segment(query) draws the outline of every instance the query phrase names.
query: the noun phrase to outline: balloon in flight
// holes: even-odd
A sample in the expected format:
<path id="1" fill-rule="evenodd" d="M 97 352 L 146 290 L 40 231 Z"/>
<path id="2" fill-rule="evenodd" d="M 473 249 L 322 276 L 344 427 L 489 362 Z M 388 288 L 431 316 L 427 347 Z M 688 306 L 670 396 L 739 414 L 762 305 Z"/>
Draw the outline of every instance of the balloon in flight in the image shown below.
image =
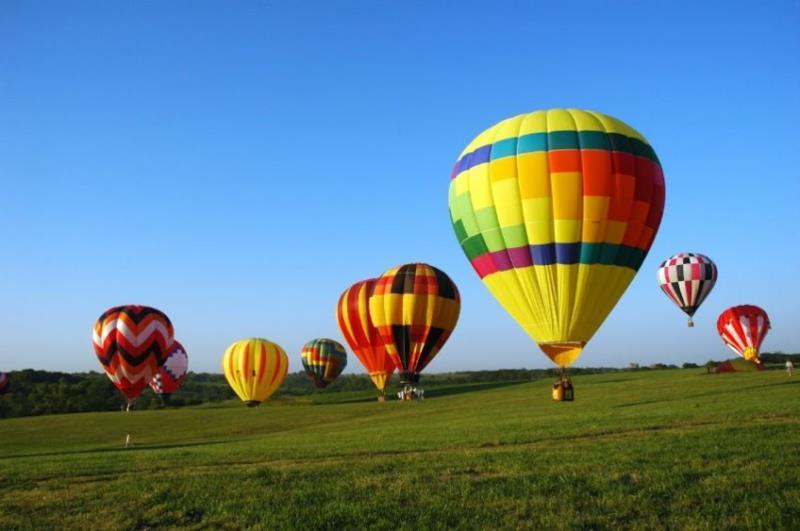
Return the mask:
<path id="1" fill-rule="evenodd" d="M 740 356 L 749 361 L 759 363 L 760 361 L 758 357 L 762 342 L 771 326 L 767 313 L 760 307 L 753 305 L 742 305 L 729 308 L 722 312 L 717 321 L 717 329 L 723 341 L 735 352 Z"/>
<path id="2" fill-rule="evenodd" d="M 288 369 L 288 358 L 284 350 L 277 344 L 265 339 L 257 338 L 249 338 L 237 341 L 228 347 L 223 355 L 222 366 L 224 374 L 229 384 L 240 399 L 246 403 L 249 407 L 253 407 L 266 400 L 279 388 L 285 379 Z"/>
<path id="3" fill-rule="evenodd" d="M 161 400 L 166 400 L 180 388 L 187 375 L 188 369 L 188 356 L 182 344 L 175 340 L 165 363 L 161 366 L 156 374 L 149 384 L 154 393 L 158 395 Z"/>
<path id="4" fill-rule="evenodd" d="M 443 271 L 424 263 L 411 263 L 389 269 L 377 279 L 373 293 L 369 300 L 369 314 L 389 354 L 398 368 L 403 383 L 410 384 L 418 382 L 420 373 L 438 353 L 451 334 L 457 323 L 460 311 L 460 295 L 455 284 Z"/>
<path id="5" fill-rule="evenodd" d="M 574 362 L 623 294 L 647 255 L 661 221 L 665 196 L 663 170 L 653 149 L 642 135 L 620 120 L 596 112 L 572 109 L 554 109 L 522 114 L 502 121 L 479 134 L 461 153 L 452 172 L 449 191 L 449 207 L 453 229 L 464 252 L 488 290 L 556 365 L 566 368 Z"/>
<path id="6" fill-rule="evenodd" d="M 95 352 L 104 370 L 111 381 L 127 399 L 129 409 L 166 360 L 173 343 L 173 326 L 169 318 L 162 312 L 152 307 L 133 305 L 111 307 L 99 317 L 95 323 L 93 331 L 93 344 Z"/>
<path id="7" fill-rule="evenodd" d="M 324 389 L 336 379 L 347 365 L 347 357 L 344 347 L 339 343 L 333 340 L 325 338 L 318 338 L 305 343 L 301 353 L 302 364 L 307 375 L 316 388 Z"/>
<path id="8" fill-rule="evenodd" d="M 357 282 L 341 294 L 337 307 L 337 321 L 342 334 L 349 345 L 368 373 L 374 384 L 383 397 L 387 382 L 395 369 L 395 365 L 384 346 L 379 333 L 369 316 L 369 298 L 372 294 L 376 283 L 376 279 L 370 279 Z"/>
<path id="9" fill-rule="evenodd" d="M 679 308 L 689 316 L 688 323 L 689 328 L 693 326 L 692 317 L 714 287 L 718 275 L 716 265 L 707 256 L 697 253 L 679 253 L 662 262 L 657 272 L 657 278 L 661 289 Z"/>

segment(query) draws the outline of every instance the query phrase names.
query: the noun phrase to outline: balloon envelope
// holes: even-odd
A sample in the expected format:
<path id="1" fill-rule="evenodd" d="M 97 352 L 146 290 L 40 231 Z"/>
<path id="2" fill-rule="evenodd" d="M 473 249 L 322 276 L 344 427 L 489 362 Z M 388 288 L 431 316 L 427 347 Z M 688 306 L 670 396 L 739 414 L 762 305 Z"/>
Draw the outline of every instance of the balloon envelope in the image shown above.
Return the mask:
<path id="1" fill-rule="evenodd" d="M 369 316 L 369 298 L 372 294 L 376 283 L 376 279 L 369 279 L 356 282 L 341 295 L 337 307 L 337 321 L 342 334 L 349 345 L 369 374 L 374 384 L 379 391 L 384 392 L 388 379 L 396 368 L 383 343 L 379 333 Z"/>
<path id="2" fill-rule="evenodd" d="M 145 386 L 150 382 L 166 359 L 173 342 L 173 327 L 171 321 L 163 312 L 147 306 L 125 305 L 110 308 L 99 317 L 94 325 L 93 338 L 94 349 L 104 370 L 111 381 L 130 402 L 138 398 Z"/>
<path id="3" fill-rule="evenodd" d="M 378 279 L 369 302 L 370 318 L 376 327 L 389 354 L 400 371 L 401 380 L 405 383 L 418 382 L 419 374 L 438 353 L 451 334 L 457 323 L 460 311 L 460 295 L 454 282 L 441 270 L 424 263 L 412 263 L 389 269 Z"/>
<path id="4" fill-rule="evenodd" d="M 188 356 L 182 344 L 175 340 L 166 361 L 159 369 L 155 377 L 151 380 L 149 385 L 153 391 L 163 399 L 167 398 L 178 390 L 185 379 L 188 372 Z"/>
<path id="5" fill-rule="evenodd" d="M 713 288 L 717 279 L 717 267 L 707 256 L 697 253 L 679 253 L 662 262 L 657 272 L 659 285 L 666 295 L 683 311 L 691 318 Z"/>
<path id="6" fill-rule="evenodd" d="M 767 313 L 759 307 L 754 305 L 742 305 L 729 308 L 722 312 L 718 319 L 717 329 L 723 341 L 735 352 L 748 361 L 759 362 L 758 357 L 761 345 L 771 325 Z"/>
<path id="7" fill-rule="evenodd" d="M 449 205 L 452 224 L 461 247 L 487 288 L 552 361 L 563 368 L 572 364 L 613 308 L 637 272 L 651 246 L 662 216 L 665 192 L 663 174 L 657 155 L 642 135 L 623 122 L 600 113 L 573 109 L 556 109 L 519 115 L 502 121 L 477 136 L 460 154 L 452 173 L 449 192 Z"/>
<path id="8" fill-rule="evenodd" d="M 317 338 L 305 344 L 301 353 L 302 364 L 307 375 L 317 388 L 325 388 L 337 378 L 346 366 L 347 362 L 346 352 L 343 346 L 337 342 L 326 338 Z"/>
<path id="9" fill-rule="evenodd" d="M 285 379 L 288 369 L 288 358 L 284 350 L 277 344 L 262 338 L 250 338 L 237 341 L 228 347 L 223 356 L 222 365 L 225 376 L 229 384 L 239 398 L 249 406 L 254 406 L 268 399 L 281 385 Z"/>

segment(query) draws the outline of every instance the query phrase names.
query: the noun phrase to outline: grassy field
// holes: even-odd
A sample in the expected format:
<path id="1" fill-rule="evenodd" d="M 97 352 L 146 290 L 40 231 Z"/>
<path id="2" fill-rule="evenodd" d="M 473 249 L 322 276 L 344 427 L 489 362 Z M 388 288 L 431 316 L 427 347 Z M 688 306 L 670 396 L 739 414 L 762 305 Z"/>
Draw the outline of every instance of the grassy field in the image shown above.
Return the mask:
<path id="1" fill-rule="evenodd" d="M 576 379 L 576 402 L 555 404 L 549 400 L 549 381 L 455 386 L 428 390 L 425 402 L 378 404 L 366 393 L 278 401 L 252 410 L 236 404 L 173 410 L 68 415 L 0 420 L 0 529 L 35 528 L 145 529 L 158 527 L 207 528 L 429 529 L 434 528 L 729 528 L 800 529 L 800 379 L 779 372 L 715 375 L 689 369 L 582 376 Z M 123 449 L 125 434 L 130 433 L 135 447 Z"/>

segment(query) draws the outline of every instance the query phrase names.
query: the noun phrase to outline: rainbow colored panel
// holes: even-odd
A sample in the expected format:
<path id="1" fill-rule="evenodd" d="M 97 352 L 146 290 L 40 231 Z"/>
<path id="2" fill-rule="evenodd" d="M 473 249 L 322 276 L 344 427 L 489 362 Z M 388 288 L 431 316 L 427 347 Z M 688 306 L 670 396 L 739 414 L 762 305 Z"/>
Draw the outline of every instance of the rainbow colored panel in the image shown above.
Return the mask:
<path id="1" fill-rule="evenodd" d="M 652 243 L 662 217 L 665 195 L 664 176 L 656 153 L 643 136 L 620 120 L 595 112 L 572 109 L 556 109 L 525 114 L 506 119 L 478 135 L 460 154 L 452 172 L 449 194 L 451 219 L 456 236 L 472 266 L 498 300 L 558 365 L 569 365 L 601 324 L 641 265 Z M 547 349 L 545 345 L 559 345 L 558 350 Z"/>

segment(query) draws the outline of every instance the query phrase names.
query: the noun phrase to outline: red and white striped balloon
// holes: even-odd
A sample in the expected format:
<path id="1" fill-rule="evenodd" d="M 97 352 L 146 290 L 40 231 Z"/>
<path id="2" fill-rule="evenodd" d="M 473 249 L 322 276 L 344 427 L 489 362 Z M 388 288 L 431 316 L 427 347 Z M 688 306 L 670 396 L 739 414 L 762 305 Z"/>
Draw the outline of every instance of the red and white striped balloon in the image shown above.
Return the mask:
<path id="1" fill-rule="evenodd" d="M 718 318 L 717 327 L 719 333 L 724 342 L 739 355 L 749 361 L 759 362 L 758 357 L 761 345 L 771 325 L 767 313 L 758 306 L 750 305 L 742 305 L 726 309 Z"/>

